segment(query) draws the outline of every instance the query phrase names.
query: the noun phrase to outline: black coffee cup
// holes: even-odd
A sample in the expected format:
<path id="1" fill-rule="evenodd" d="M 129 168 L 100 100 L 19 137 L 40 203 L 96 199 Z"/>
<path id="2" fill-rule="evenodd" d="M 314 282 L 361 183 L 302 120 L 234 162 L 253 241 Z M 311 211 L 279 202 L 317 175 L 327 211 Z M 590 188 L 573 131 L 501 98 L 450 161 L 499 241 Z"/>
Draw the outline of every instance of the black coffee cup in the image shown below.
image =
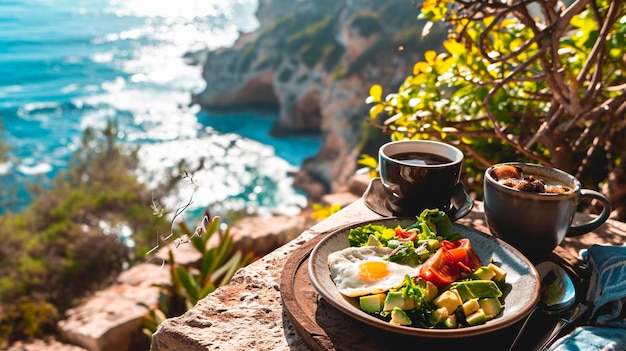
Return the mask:
<path id="1" fill-rule="evenodd" d="M 447 212 L 451 207 L 451 199 L 459 183 L 462 164 L 464 157 L 463 153 L 456 147 L 441 142 L 422 140 L 404 140 L 390 142 L 381 146 L 379 150 L 379 169 L 381 181 L 388 199 L 388 205 L 393 212 L 399 215 L 418 215 L 425 209 L 438 209 Z"/>

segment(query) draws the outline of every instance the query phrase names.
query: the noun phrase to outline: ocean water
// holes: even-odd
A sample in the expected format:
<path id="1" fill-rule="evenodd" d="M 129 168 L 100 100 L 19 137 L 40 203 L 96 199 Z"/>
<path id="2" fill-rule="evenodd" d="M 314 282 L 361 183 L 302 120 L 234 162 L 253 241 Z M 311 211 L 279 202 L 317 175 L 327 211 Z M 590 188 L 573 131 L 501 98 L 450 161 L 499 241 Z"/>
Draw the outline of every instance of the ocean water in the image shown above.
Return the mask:
<path id="1" fill-rule="evenodd" d="M 139 145 L 142 165 L 138 178 L 153 187 L 183 158 L 192 166 L 204 165 L 203 169 L 193 174 L 198 184 L 191 210 L 201 210 L 208 205 L 217 211 L 242 210 L 259 213 L 294 213 L 306 203 L 306 198 L 291 187 L 291 174 L 305 158 L 314 155 L 322 144 L 318 137 L 271 138 L 268 134 L 276 114 L 271 111 L 248 111 L 219 115 L 209 114 L 190 104 L 191 93 L 201 91 L 204 86 L 199 65 L 193 65 L 183 59 L 186 53 L 232 45 L 240 32 L 253 31 L 258 25 L 254 15 L 256 0 L 159 0 L 0 0 L 0 113 L 5 129 L 0 136 L 11 148 L 9 162 L 0 163 L 0 187 L 18 189 L 18 201 L 0 211 L 17 211 L 32 201 L 26 189 L 29 182 L 47 185 L 57 172 L 67 167 L 67 161 L 80 144 L 80 139 L 86 127 L 102 128 L 108 119 L 118 120 L 120 142 Z M 172 207 L 187 199 L 189 190 L 182 185 L 180 191 L 166 199 L 166 207 Z"/>

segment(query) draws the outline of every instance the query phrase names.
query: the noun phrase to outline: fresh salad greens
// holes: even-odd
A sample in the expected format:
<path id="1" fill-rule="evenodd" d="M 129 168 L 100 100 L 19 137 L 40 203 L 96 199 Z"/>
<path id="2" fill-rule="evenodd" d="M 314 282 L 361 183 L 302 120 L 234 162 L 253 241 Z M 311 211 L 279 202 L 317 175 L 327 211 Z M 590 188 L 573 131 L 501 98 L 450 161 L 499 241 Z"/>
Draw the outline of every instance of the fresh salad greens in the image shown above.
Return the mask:
<path id="1" fill-rule="evenodd" d="M 348 239 L 352 247 L 375 246 L 389 247 L 393 250 L 385 260 L 416 267 L 416 276 L 405 275 L 402 286 L 388 291 L 358 297 L 360 307 L 364 311 L 393 324 L 427 328 L 457 328 L 478 325 L 498 316 L 503 310 L 502 290 L 506 279 L 506 272 L 493 262 L 483 264 L 471 247 L 471 242 L 455 229 L 446 213 L 437 209 L 430 209 L 422 212 L 415 223 L 405 228 L 369 224 L 351 230 Z"/>
<path id="2" fill-rule="evenodd" d="M 374 246 L 378 245 L 395 249 L 389 260 L 393 262 L 414 265 L 422 263 L 433 253 L 438 249 L 442 240 L 453 241 L 464 238 L 459 232 L 455 231 L 449 218 L 446 213 L 437 209 L 427 209 L 422 212 L 415 223 L 406 228 L 391 228 L 380 225 L 370 224 L 352 229 L 348 237 L 351 247 L 366 246 Z"/>

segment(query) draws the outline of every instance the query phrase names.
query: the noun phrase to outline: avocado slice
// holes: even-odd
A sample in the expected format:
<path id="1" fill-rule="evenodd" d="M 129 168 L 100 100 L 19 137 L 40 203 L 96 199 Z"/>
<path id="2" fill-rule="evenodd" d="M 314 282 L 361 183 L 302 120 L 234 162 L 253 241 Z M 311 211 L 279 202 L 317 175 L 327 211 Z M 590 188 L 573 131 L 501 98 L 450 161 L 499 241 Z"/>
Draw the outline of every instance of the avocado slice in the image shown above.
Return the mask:
<path id="1" fill-rule="evenodd" d="M 493 319 L 502 312 L 503 308 L 502 304 L 498 298 L 483 298 L 478 301 L 481 309 L 483 310 L 488 319 Z"/>
<path id="2" fill-rule="evenodd" d="M 453 329 L 458 327 L 457 319 L 455 314 L 451 314 L 453 315 L 450 315 L 445 319 L 443 323 L 446 328 Z"/>
<path id="3" fill-rule="evenodd" d="M 389 291 L 384 302 L 383 311 L 392 311 L 395 307 L 399 308 L 403 310 L 410 310 L 415 308 L 415 300 L 410 297 L 405 295 L 400 291 Z"/>
<path id="4" fill-rule="evenodd" d="M 507 273 L 503 269 L 496 265 L 492 263 L 490 263 L 487 267 L 492 270 L 495 274 L 492 280 L 498 284 L 499 285 L 500 285 L 504 284 L 506 277 Z"/>
<path id="5" fill-rule="evenodd" d="M 379 240 L 378 240 L 374 234 L 370 234 L 367 241 L 366 246 L 381 246 L 381 244 Z"/>
<path id="6" fill-rule="evenodd" d="M 486 266 L 481 266 L 483 267 L 480 267 L 473 273 L 471 277 L 472 279 L 481 280 L 492 280 L 492 279 L 496 274 L 493 270 Z"/>
<path id="7" fill-rule="evenodd" d="M 450 315 L 448 312 L 447 308 L 443 307 L 441 307 L 432 312 L 429 317 L 429 321 L 432 326 L 434 326 L 438 324 L 446 321 Z M 454 316 L 454 314 L 451 315 Z"/>
<path id="8" fill-rule="evenodd" d="M 433 302 L 437 308 L 446 308 L 449 315 L 453 313 L 458 307 L 458 306 L 462 305 L 462 300 L 456 292 L 452 290 L 446 290 L 437 297 Z"/>
<path id="9" fill-rule="evenodd" d="M 474 298 L 499 297 L 503 295 L 501 291 L 494 281 L 490 280 L 468 280 L 470 281 L 457 282 L 452 284 L 451 289 L 456 289 L 463 302 Z"/>
<path id="10" fill-rule="evenodd" d="M 405 312 L 401 308 L 397 307 L 394 307 L 391 312 L 391 318 L 390 322 L 391 324 L 400 325 L 410 325 L 413 323 L 412 322 Z"/>
<path id="11" fill-rule="evenodd" d="M 469 316 L 466 317 L 466 320 L 469 326 L 473 326 L 486 323 L 487 319 L 487 317 L 482 309 L 479 309 L 479 310 L 475 312 Z"/>
<path id="12" fill-rule="evenodd" d="M 463 303 L 463 304 L 461 308 L 465 316 L 469 316 L 475 312 L 480 308 L 480 303 L 479 305 L 478 299 L 471 299 Z"/>
<path id="13" fill-rule="evenodd" d="M 386 297 L 386 293 L 380 293 L 378 294 L 362 296 L 359 299 L 359 303 L 361 310 L 369 313 L 373 313 L 382 312 L 384 303 Z"/>

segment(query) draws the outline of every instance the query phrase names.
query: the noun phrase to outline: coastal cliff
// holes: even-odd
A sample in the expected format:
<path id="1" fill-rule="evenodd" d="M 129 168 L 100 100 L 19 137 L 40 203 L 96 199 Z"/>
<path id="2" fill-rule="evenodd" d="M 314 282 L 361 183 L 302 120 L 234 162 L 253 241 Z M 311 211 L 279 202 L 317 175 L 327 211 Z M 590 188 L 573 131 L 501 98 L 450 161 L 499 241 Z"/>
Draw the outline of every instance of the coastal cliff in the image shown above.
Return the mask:
<path id="1" fill-rule="evenodd" d="M 323 145 L 317 154 L 304 162 L 295 177 L 294 186 L 306 192 L 311 200 L 317 201 L 322 195 L 345 189 L 356 168 L 356 162 L 364 146 L 362 142 L 363 124 L 369 115 L 369 107 L 365 102 L 372 84 L 380 84 L 386 93 L 396 89 L 411 72 L 413 64 L 423 57 L 421 53 L 434 46 L 420 39 L 422 25 L 416 18 L 419 12 L 416 3 L 401 0 L 379 1 L 321 0 L 296 1 L 286 0 L 260 0 L 256 15 L 261 26 L 253 33 L 243 33 L 232 47 L 209 52 L 204 62 L 203 77 L 207 82 L 205 90 L 193 97 L 193 102 L 208 110 L 214 110 L 273 105 L 279 109 L 279 115 L 272 132 L 276 136 L 306 133 L 320 133 L 323 138 Z"/>

